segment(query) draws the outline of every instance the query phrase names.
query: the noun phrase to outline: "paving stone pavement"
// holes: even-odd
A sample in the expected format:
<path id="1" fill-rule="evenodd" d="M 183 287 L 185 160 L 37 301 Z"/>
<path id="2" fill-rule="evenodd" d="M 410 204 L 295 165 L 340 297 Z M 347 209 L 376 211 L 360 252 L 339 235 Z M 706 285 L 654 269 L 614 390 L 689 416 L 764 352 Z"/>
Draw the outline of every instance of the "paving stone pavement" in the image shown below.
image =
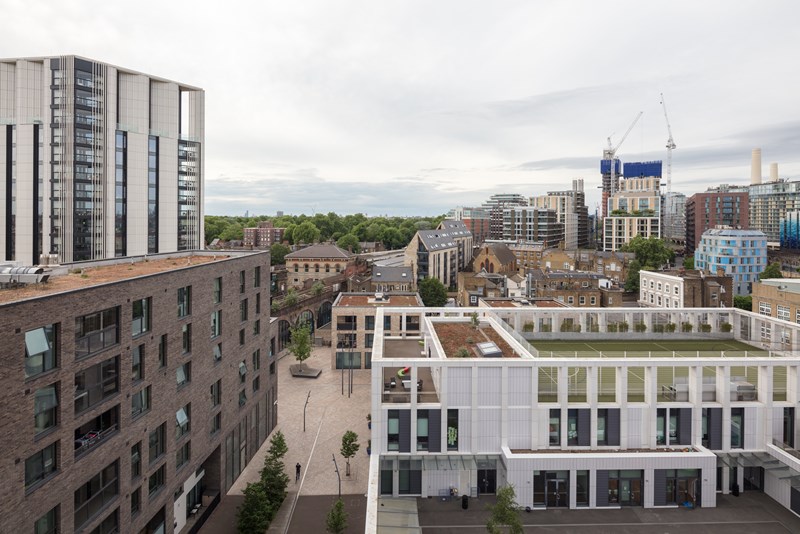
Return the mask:
<path id="1" fill-rule="evenodd" d="M 231 496 L 241 495 L 247 484 L 258 480 L 271 437 L 278 430 L 283 431 L 289 449 L 284 461 L 290 480 L 287 498 L 269 528 L 269 532 L 287 532 L 298 497 L 332 495 L 338 495 L 338 482 L 332 455 L 335 455 L 341 477 L 341 494 L 346 495 L 366 495 L 370 461 L 365 449 L 370 435 L 366 417 L 370 409 L 370 370 L 353 370 L 353 390 L 349 397 L 347 390 L 348 375 L 345 371 L 345 389 L 342 395 L 342 372 L 330 368 L 330 347 L 314 348 L 312 355 L 306 362 L 308 366 L 322 369 L 321 375 L 315 379 L 292 377 L 288 368 L 297 361 L 289 354 L 278 360 L 278 424 L 229 491 L 227 497 L 219 504 L 201 530 L 201 534 L 231 534 L 236 532 L 235 524 L 236 508 L 241 500 Z M 348 429 L 358 434 L 361 447 L 356 456 L 350 460 L 351 476 L 346 476 L 346 463 L 340 454 L 341 438 Z M 324 522 L 328 509 L 301 507 L 305 524 L 319 523 L 319 532 L 324 532 Z M 295 465 L 298 461 L 302 467 L 300 482 L 294 482 Z M 348 510 L 352 519 L 363 518 L 363 510 Z M 311 394 L 306 411 L 305 432 L 303 428 L 303 410 L 309 390 Z M 309 519 L 308 514 L 315 511 L 320 520 Z M 349 498 L 346 503 L 360 501 Z"/>

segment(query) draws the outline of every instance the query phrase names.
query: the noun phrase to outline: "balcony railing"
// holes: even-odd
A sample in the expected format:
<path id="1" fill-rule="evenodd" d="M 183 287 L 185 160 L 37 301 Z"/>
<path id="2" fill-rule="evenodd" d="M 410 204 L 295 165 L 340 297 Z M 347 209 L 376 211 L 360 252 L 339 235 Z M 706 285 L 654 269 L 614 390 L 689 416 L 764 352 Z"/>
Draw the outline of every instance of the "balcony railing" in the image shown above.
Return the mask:
<path id="1" fill-rule="evenodd" d="M 76 340 L 75 350 L 76 354 L 76 358 L 84 357 L 116 344 L 118 343 L 117 328 L 116 324 L 102 330 L 93 332 L 83 337 Z"/>
<path id="2" fill-rule="evenodd" d="M 110 427 L 101 431 L 91 431 L 75 439 L 75 457 L 76 459 L 99 445 L 118 431 L 118 425 L 115 424 Z"/>

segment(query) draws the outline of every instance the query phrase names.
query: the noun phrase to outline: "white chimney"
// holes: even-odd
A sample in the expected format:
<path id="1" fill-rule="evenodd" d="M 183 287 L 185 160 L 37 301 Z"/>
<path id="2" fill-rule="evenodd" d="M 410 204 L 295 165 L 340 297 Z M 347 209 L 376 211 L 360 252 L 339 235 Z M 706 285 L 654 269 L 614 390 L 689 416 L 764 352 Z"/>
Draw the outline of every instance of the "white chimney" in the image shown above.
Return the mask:
<path id="1" fill-rule="evenodd" d="M 751 163 L 751 185 L 762 184 L 761 154 L 761 148 L 755 148 L 752 150 Z"/>
<path id="2" fill-rule="evenodd" d="M 772 182 L 776 182 L 779 180 L 778 171 L 778 163 L 774 162 L 770 164 L 770 181 Z"/>

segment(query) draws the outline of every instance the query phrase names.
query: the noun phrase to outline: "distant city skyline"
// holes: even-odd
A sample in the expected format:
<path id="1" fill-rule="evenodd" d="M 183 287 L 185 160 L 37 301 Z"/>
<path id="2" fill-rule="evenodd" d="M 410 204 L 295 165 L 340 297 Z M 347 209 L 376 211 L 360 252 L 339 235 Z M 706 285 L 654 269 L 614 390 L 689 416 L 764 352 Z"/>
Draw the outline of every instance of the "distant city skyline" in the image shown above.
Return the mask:
<path id="1" fill-rule="evenodd" d="M 800 81 L 794 25 L 800 10 L 794 2 L 677 2 L 658 7 L 637 2 L 564 4 L 519 1 L 493 5 L 475 1 L 354 3 L 314 1 L 247 5 L 247 12 L 198 1 L 188 13 L 179 5 L 143 1 L 133 10 L 93 0 L 76 9 L 68 4 L 31 4 L 13 0 L 3 7 L 8 26 L 0 37 L 4 57 L 75 54 L 200 86 L 206 90 L 206 213 L 210 215 L 348 213 L 431 216 L 459 205 L 476 205 L 497 192 L 532 195 L 568 188 L 572 178 L 584 178 L 590 214 L 600 200 L 599 161 L 608 136 L 616 143 L 640 110 L 645 114 L 617 154 L 624 161 L 666 159 L 667 130 L 658 94 L 665 95 L 677 149 L 673 152 L 673 190 L 689 195 L 720 183 L 748 185 L 751 148 L 762 148 L 765 177 L 771 162 L 778 162 L 781 178 L 800 179 L 800 110 L 792 89 Z M 176 22 L 192 27 L 192 39 L 176 30 Z"/>

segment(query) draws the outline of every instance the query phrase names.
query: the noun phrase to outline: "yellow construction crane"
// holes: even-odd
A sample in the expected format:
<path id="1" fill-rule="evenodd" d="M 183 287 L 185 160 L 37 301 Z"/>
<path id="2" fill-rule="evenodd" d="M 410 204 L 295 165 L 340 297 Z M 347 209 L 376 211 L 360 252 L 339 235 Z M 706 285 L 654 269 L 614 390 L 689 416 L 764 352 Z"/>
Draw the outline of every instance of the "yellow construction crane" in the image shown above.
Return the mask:
<path id="1" fill-rule="evenodd" d="M 676 148 L 676 145 L 673 140 L 670 123 L 668 117 L 663 92 L 660 95 L 663 109 L 668 130 L 669 137 L 666 145 L 667 151 L 667 170 L 666 174 L 667 182 L 667 194 L 671 193 L 671 168 L 672 150 Z"/>

